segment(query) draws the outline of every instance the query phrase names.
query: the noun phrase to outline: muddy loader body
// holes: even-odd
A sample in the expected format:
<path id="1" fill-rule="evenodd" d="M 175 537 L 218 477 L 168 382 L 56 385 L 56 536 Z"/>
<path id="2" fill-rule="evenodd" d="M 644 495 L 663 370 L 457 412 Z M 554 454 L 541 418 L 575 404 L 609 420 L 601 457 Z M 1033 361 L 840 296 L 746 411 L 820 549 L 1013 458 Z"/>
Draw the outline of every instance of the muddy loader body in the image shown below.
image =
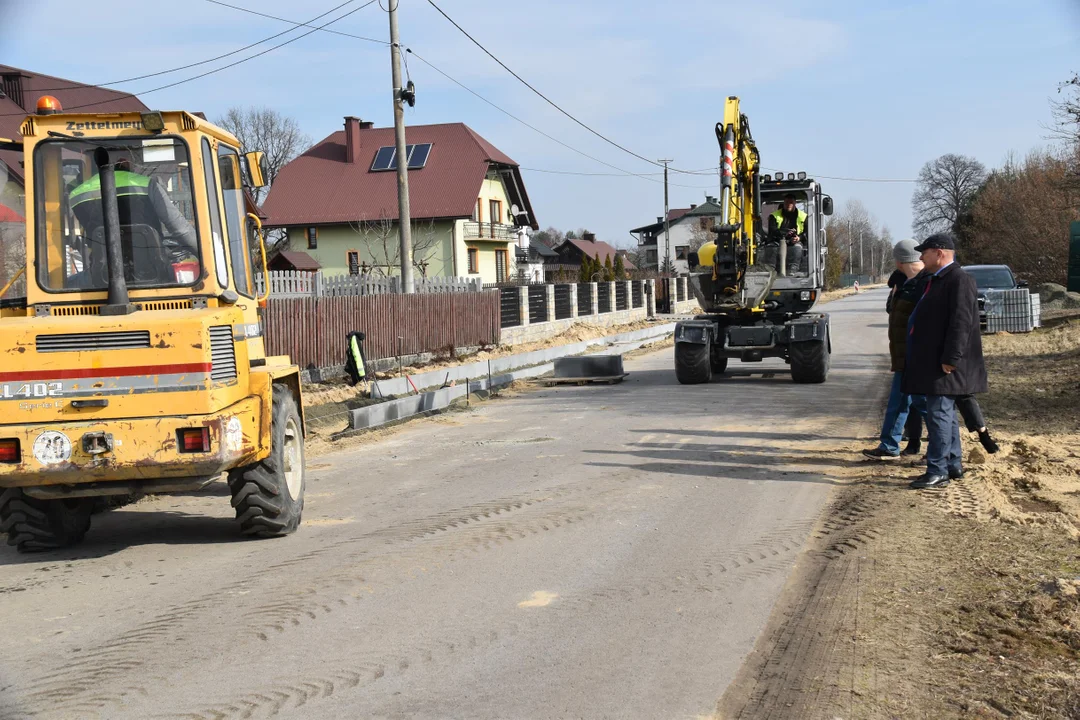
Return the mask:
<path id="1" fill-rule="evenodd" d="M 304 435 L 298 370 L 287 357 L 266 356 L 258 310 L 265 302 L 256 285 L 252 248 L 261 248 L 260 226 L 248 190 L 264 183 L 260 153 L 242 153 L 234 136 L 190 113 L 65 114 L 54 106 L 27 118 L 22 127 L 21 145 L 26 171 L 24 275 L 0 300 L 0 529 L 19 550 L 41 550 L 77 543 L 88 528 L 96 497 L 196 490 L 226 474 L 242 531 L 259 537 L 291 533 L 300 524 L 304 486 Z"/>
<path id="2" fill-rule="evenodd" d="M 687 282 L 704 312 L 692 320 L 677 322 L 675 333 L 675 365 L 678 381 L 683 384 L 708 383 L 714 375 L 725 372 L 730 361 L 759 362 L 768 357 L 782 358 L 791 365 L 791 378 L 798 383 L 821 383 L 827 379 L 831 346 L 829 315 L 812 311 L 824 286 L 824 262 L 826 251 L 825 217 L 832 214 L 832 199 L 804 172 L 760 175 L 760 158 L 745 116 L 740 113 L 738 97 L 726 100 L 724 121 L 717 124 L 716 133 L 722 149 L 722 218 L 712 229 L 717 238 L 689 255 L 690 276 Z M 799 224 L 784 236 L 779 219 L 771 226 L 768 221 L 770 214 L 782 219 L 781 208 L 792 203 Z"/>

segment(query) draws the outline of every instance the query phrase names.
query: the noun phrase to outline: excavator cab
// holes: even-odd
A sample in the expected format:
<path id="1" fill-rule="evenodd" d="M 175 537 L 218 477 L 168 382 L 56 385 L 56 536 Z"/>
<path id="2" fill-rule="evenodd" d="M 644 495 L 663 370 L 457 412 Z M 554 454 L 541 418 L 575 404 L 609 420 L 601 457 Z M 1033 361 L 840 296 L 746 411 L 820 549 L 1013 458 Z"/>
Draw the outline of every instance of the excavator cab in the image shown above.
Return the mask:
<path id="1" fill-rule="evenodd" d="M 21 125 L 22 142 L 0 141 L 0 149 L 22 152 L 26 192 L 20 211 L 5 205 L 0 218 L 9 281 L 0 292 L 0 530 L 21 551 L 43 550 L 77 543 L 87 531 L 96 497 L 193 491 L 226 476 L 241 530 L 258 538 L 287 534 L 299 527 L 304 495 L 304 432 L 298 368 L 287 358 L 266 355 L 259 311 L 267 299 L 256 287 L 252 248 L 260 248 L 261 271 L 266 272 L 260 222 L 249 191 L 266 184 L 261 152 L 243 153 L 234 135 L 188 112 L 65 114 L 53 98 L 41 98 L 38 112 Z M 12 273 L 7 250 L 21 242 L 18 272 Z M 2 222 L 4 215 L 18 215 L 22 225 Z"/>

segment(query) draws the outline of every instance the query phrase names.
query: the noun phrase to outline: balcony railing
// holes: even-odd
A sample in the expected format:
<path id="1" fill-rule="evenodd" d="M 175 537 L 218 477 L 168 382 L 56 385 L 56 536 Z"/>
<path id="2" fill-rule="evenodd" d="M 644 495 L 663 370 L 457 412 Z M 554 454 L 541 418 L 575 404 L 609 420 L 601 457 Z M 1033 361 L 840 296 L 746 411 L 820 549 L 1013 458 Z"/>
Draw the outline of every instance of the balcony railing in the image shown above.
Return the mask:
<path id="1" fill-rule="evenodd" d="M 517 242 L 517 230 L 514 226 L 500 223 L 466 222 L 463 229 L 465 240 L 492 240 L 510 242 Z"/>

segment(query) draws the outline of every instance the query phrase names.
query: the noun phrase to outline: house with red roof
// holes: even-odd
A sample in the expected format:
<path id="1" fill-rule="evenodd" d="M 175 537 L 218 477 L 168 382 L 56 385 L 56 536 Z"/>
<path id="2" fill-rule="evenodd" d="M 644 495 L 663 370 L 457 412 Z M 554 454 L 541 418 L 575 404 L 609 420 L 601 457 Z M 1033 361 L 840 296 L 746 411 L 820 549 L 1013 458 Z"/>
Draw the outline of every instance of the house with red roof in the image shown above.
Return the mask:
<path id="1" fill-rule="evenodd" d="M 586 256 L 591 259 L 599 259 L 601 264 L 605 264 L 609 259 L 614 265 L 616 256 L 620 254 L 616 248 L 605 242 L 597 240 L 594 233 L 584 232 L 582 238 L 567 238 L 554 248 L 559 257 L 559 263 L 580 266 Z M 635 269 L 624 254 L 623 258 L 626 269 Z"/>
<path id="2" fill-rule="evenodd" d="M 486 282 L 502 281 L 512 276 L 516 247 L 526 227 L 539 228 L 517 163 L 463 123 L 408 126 L 406 136 L 414 272 L 427 277 L 479 276 Z M 288 251 L 303 253 L 317 262 L 324 274 L 398 274 L 400 267 L 398 226 L 397 157 L 393 127 L 378 128 L 353 116 L 345 118 L 344 129 L 331 134 L 281 169 L 262 207 L 268 228 L 283 228 L 288 234 Z"/>

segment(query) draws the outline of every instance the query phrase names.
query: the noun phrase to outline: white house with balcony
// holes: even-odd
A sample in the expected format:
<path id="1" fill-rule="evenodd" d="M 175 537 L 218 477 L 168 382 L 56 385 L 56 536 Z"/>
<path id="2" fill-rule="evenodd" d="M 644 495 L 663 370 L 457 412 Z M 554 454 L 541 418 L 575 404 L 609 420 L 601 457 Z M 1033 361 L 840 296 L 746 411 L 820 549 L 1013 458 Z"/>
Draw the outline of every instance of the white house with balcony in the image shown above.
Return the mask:
<path id="1" fill-rule="evenodd" d="M 518 164 L 462 123 L 409 126 L 406 135 L 414 273 L 427 277 L 477 277 L 488 283 L 506 280 L 514 274 L 516 247 L 523 228 L 539 229 Z M 288 249 L 311 256 L 324 274 L 400 274 L 396 169 L 398 160 L 392 127 L 377 128 L 354 117 L 345 117 L 344 130 L 331 134 L 281 169 L 261 210 L 268 218 L 266 227 L 284 229 L 288 235 Z"/>

